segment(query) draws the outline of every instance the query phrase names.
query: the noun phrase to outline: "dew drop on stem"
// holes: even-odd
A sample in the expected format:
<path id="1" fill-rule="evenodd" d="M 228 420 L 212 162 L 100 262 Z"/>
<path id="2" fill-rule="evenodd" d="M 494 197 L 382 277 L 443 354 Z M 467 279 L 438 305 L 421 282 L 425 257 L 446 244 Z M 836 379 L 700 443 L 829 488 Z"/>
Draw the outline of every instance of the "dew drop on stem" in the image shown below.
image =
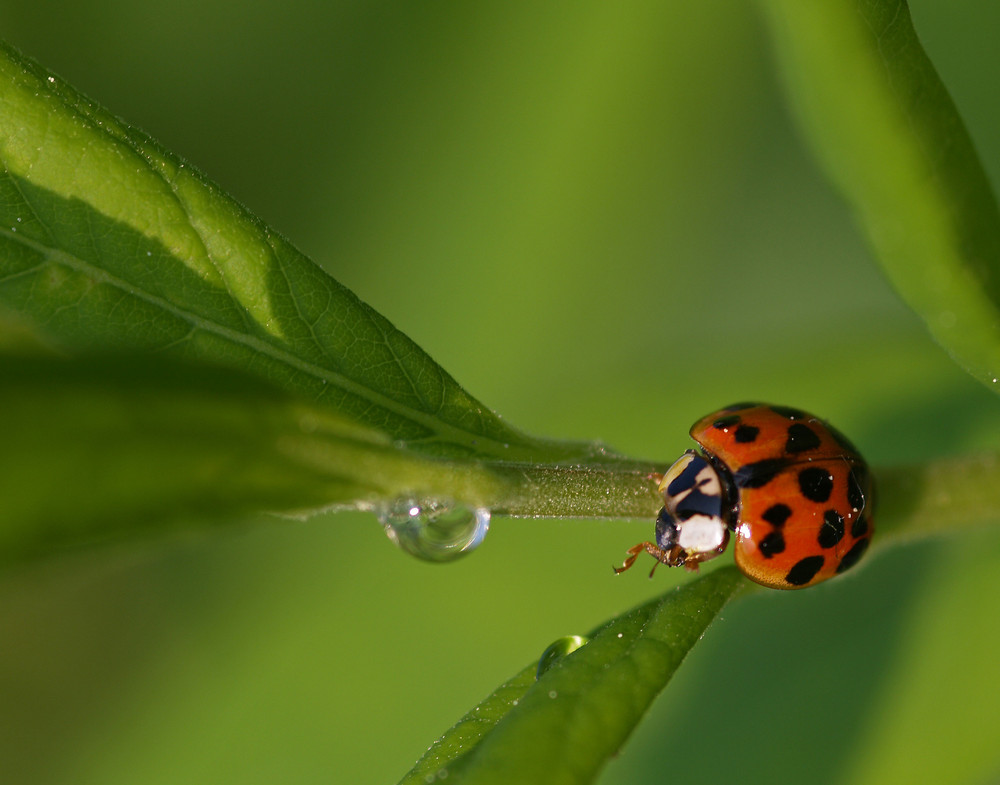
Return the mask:
<path id="1" fill-rule="evenodd" d="M 388 504 L 377 513 L 387 535 L 396 545 L 409 554 L 430 562 L 447 562 L 461 557 L 475 549 L 482 543 L 488 531 L 490 520 L 490 510 L 483 508 L 473 508 L 462 504 L 435 500 L 419 500 L 404 497 Z"/>

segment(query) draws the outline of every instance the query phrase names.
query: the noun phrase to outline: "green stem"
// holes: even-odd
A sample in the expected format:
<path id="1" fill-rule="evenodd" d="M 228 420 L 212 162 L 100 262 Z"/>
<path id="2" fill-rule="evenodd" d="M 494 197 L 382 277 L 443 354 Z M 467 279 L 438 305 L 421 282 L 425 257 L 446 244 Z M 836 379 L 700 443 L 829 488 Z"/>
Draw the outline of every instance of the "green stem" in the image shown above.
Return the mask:
<path id="1" fill-rule="evenodd" d="M 612 464 L 555 464 L 443 459 L 437 460 L 407 452 L 404 446 L 357 441 L 348 443 L 339 435 L 340 421 L 333 420 L 330 429 L 325 428 L 319 412 L 309 411 L 309 428 L 296 428 L 278 438 L 281 451 L 301 462 L 311 474 L 329 477 L 331 482 L 343 483 L 345 478 L 358 487 L 369 486 L 369 494 L 346 501 L 348 507 L 369 507 L 389 499 L 405 496 L 447 499 L 490 509 L 494 514 L 515 517 L 615 518 L 639 518 L 655 516 L 660 503 L 652 473 L 663 468 L 648 462 L 620 460 Z"/>
<path id="2" fill-rule="evenodd" d="M 920 465 L 891 468 L 876 472 L 877 482 L 876 518 L 877 542 L 885 543 L 902 539 L 915 539 L 934 534 L 945 534 L 996 523 L 1000 518 L 1000 454 L 987 453 L 940 460 Z"/>
<path id="3" fill-rule="evenodd" d="M 0 512 L 0 559 L 9 559 L 19 552 L 43 553 L 108 538 L 148 537 L 181 521 L 216 527 L 259 509 L 291 515 L 331 508 L 371 509 L 401 497 L 456 502 L 489 509 L 499 516 L 640 519 L 652 523 L 660 503 L 652 473 L 665 465 L 595 455 L 595 463 L 530 463 L 493 460 L 432 458 L 340 417 L 322 405 L 306 403 L 237 373 L 134 359 L 129 362 L 84 362 L 8 361 L 0 370 L 0 433 L 4 433 L 5 450 L 0 451 L 0 475 L 4 480 L 4 504 Z M 993 454 L 877 471 L 876 544 L 900 537 L 959 530 L 994 520 L 1000 507 L 1000 456 Z"/>

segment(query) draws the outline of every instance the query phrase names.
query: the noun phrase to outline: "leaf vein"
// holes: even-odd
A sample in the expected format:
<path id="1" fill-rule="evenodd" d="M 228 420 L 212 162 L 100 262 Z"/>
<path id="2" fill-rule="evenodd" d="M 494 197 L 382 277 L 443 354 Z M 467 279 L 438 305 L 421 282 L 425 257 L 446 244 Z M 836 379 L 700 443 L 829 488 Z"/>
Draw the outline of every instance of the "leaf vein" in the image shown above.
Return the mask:
<path id="1" fill-rule="evenodd" d="M 54 264 L 63 266 L 89 276 L 95 283 L 109 286 L 129 296 L 138 298 L 190 324 L 192 328 L 205 331 L 252 350 L 366 400 L 371 408 L 376 406 L 420 424 L 439 435 L 448 433 L 472 436 L 481 444 L 485 442 L 496 443 L 493 439 L 470 432 L 439 419 L 432 414 L 405 405 L 382 393 L 333 370 L 308 361 L 272 343 L 214 322 L 179 306 L 164 298 L 146 291 L 85 260 L 59 249 L 46 246 L 40 242 L 24 236 L 4 231 L 7 236 L 40 254 Z"/>

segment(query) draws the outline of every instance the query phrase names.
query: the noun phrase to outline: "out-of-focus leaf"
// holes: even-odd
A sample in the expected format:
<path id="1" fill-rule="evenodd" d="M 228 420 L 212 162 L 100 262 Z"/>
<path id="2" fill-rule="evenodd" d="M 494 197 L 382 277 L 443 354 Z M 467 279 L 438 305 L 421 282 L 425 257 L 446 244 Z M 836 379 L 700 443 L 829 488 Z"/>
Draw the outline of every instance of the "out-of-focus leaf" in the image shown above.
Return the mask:
<path id="1" fill-rule="evenodd" d="M 994 389 L 1000 387 L 1000 217 L 993 192 L 957 110 L 918 39 L 905 0 L 762 0 L 781 62 L 781 69 L 806 134 L 830 176 L 853 206 L 874 247 L 882 268 L 906 302 L 922 317 L 937 341 L 971 374 Z"/>

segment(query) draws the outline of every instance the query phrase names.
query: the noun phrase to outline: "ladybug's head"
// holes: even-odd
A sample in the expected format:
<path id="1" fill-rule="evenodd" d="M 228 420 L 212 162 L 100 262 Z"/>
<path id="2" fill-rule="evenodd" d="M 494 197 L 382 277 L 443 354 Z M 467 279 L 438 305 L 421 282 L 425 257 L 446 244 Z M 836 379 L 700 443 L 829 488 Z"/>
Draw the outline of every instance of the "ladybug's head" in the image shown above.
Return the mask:
<path id="1" fill-rule="evenodd" d="M 695 564 L 713 557 L 724 550 L 728 541 L 728 530 L 723 514 L 726 507 L 720 478 L 714 466 L 701 454 L 689 449 L 666 473 L 657 488 L 663 497 L 664 505 L 657 518 L 655 532 L 657 546 L 664 551 L 673 551 L 679 555 L 678 563 L 691 562 Z"/>

